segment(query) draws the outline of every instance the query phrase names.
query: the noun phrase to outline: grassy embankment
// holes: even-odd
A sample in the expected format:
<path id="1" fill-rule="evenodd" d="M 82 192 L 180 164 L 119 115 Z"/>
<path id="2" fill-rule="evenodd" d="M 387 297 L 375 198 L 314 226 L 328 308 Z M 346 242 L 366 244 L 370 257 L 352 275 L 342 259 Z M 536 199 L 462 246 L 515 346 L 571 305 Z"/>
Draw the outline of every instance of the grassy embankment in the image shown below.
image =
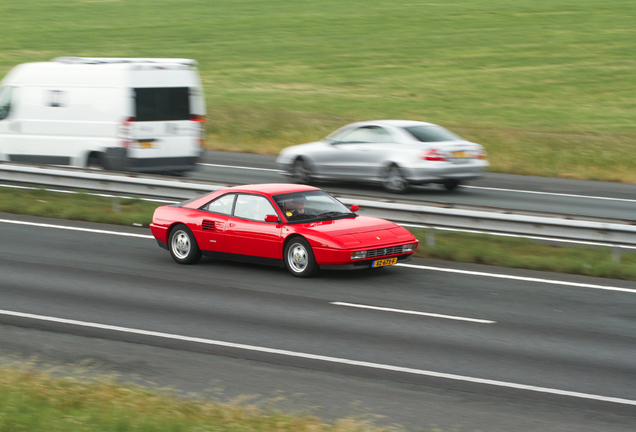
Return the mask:
<path id="1" fill-rule="evenodd" d="M 484 144 L 495 172 L 630 182 L 636 184 L 636 102 L 636 59 L 633 55 L 636 3 L 631 0 L 548 1 L 458 0 L 439 2 L 397 2 L 386 0 L 261 1 L 151 0 L 122 1 L 34 0 L 3 4 L 3 48 L 0 54 L 0 77 L 18 63 L 48 60 L 57 56 L 184 57 L 198 59 L 208 105 L 207 144 L 210 149 L 273 153 L 291 144 L 316 140 L 349 121 L 376 118 L 404 118 L 428 121 L 444 125 L 468 139 Z"/>
<path id="2" fill-rule="evenodd" d="M 410 229 L 420 241 L 420 248 L 416 256 L 463 262 L 475 263 L 603 277 L 619 279 L 636 280 L 636 254 L 623 254 L 620 263 L 613 262 L 611 248 L 597 248 L 553 246 L 525 239 L 497 237 L 496 236 L 436 231 L 434 248 L 426 246 L 426 231 L 422 229 Z M 7 188 L 0 188 L 0 212 L 15 213 L 113 224 L 128 225 L 139 224 L 147 227 L 151 220 L 153 211 L 157 204 L 137 199 L 120 201 L 119 211 L 114 211 L 111 199 L 84 194 L 65 194 L 53 193 L 42 190 L 23 190 Z"/>
<path id="3" fill-rule="evenodd" d="M 64 376 L 54 370 L 50 373 L 40 371 L 28 364 L 9 364 L 0 365 L 0 430 L 7 432 L 19 431 L 40 432 L 123 432 L 127 431 L 178 432 L 184 431 L 249 432 L 400 432 L 400 428 L 379 426 L 370 421 L 355 419 L 342 419 L 330 424 L 325 423 L 315 416 L 304 414 L 288 414 L 243 403 L 222 403 L 181 398 L 167 391 L 147 389 L 121 383 L 112 377 L 90 374 L 78 380 L 86 371 L 71 369 L 72 376 Z"/>

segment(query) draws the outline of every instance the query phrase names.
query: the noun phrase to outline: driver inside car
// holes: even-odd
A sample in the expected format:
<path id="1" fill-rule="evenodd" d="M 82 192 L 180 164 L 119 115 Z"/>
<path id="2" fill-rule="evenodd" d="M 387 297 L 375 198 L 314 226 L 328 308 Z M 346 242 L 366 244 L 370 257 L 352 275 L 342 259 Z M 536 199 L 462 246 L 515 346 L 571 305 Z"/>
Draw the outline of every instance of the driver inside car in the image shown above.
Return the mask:
<path id="1" fill-rule="evenodd" d="M 286 202 L 284 205 L 284 210 L 285 216 L 289 219 L 295 219 L 299 216 L 305 214 L 305 206 L 306 198 L 301 196 L 294 198 L 290 201 Z"/>

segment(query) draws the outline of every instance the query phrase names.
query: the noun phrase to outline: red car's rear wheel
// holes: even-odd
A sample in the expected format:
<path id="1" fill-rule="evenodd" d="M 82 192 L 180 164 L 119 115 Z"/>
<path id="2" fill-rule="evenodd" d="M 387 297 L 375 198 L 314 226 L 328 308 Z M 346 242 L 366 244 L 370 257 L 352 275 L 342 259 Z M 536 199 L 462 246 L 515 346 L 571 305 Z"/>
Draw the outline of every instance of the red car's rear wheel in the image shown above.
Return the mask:
<path id="1" fill-rule="evenodd" d="M 190 229 L 182 224 L 177 225 L 171 230 L 169 238 L 169 250 L 171 255 L 175 261 L 181 264 L 189 264 L 196 263 L 201 258 L 202 254 L 194 237 Z"/>

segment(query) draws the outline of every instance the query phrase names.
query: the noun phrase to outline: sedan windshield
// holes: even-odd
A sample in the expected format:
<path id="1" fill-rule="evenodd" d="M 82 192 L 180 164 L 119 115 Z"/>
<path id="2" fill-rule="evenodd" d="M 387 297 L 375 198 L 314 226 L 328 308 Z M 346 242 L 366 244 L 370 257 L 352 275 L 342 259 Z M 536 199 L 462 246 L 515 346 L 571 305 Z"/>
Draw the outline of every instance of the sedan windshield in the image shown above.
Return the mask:
<path id="1" fill-rule="evenodd" d="M 330 195 L 322 191 L 315 191 L 297 192 L 278 195 L 273 196 L 274 200 L 289 222 L 303 222 L 301 223 L 356 217 L 356 214 L 350 211 L 346 206 Z"/>
<path id="2" fill-rule="evenodd" d="M 438 142 L 449 141 L 464 140 L 453 133 L 442 127 L 430 125 L 432 126 L 421 126 L 405 127 L 404 129 L 421 142 Z"/>

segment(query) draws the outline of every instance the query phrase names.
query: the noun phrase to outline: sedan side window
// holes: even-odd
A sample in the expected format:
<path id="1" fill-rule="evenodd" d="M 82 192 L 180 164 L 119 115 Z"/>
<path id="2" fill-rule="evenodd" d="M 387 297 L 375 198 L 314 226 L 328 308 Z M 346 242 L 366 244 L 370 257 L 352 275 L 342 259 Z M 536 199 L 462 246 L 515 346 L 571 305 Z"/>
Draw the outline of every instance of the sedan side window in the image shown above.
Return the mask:
<path id="1" fill-rule="evenodd" d="M 376 126 L 367 126 L 355 129 L 339 138 L 340 141 L 359 143 L 379 143 L 394 142 L 390 133 L 383 128 Z"/>
<path id="2" fill-rule="evenodd" d="M 204 209 L 211 212 L 223 214 L 227 215 L 231 215 L 233 205 L 236 194 L 226 194 L 221 197 L 216 199 L 205 206 Z"/>
<path id="3" fill-rule="evenodd" d="M 236 205 L 234 212 L 234 216 L 238 218 L 264 221 L 267 215 L 277 215 L 277 214 L 272 205 L 265 197 L 257 195 L 239 194 L 237 198 Z"/>

